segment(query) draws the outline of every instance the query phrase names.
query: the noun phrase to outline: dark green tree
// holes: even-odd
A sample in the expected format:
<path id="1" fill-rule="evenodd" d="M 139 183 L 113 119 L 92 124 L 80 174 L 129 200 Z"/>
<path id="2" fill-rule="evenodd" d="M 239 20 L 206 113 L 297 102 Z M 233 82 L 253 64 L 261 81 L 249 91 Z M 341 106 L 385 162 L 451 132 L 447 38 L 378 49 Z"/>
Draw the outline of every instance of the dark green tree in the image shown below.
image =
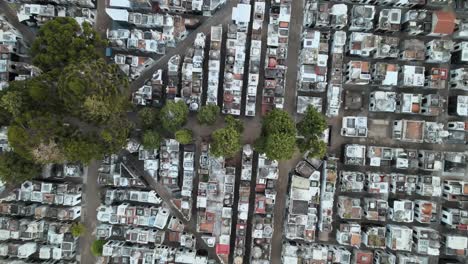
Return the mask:
<path id="1" fill-rule="evenodd" d="M 295 151 L 296 147 L 296 139 L 294 135 L 283 133 L 276 133 L 267 136 L 265 143 L 265 153 L 268 158 L 272 160 L 286 160 L 291 159 Z"/>
<path id="2" fill-rule="evenodd" d="M 91 138 L 96 138 L 101 142 L 104 153 L 116 153 L 120 151 L 122 147 L 126 145 L 128 136 L 133 126 L 132 125 L 129 120 L 122 116 L 115 116 L 108 121 L 104 127 L 101 127 L 100 137 L 94 136 Z M 89 135 L 94 135 L 93 133 Z"/>
<path id="3" fill-rule="evenodd" d="M 274 160 L 281 160 L 290 159 L 294 154 L 296 147 L 296 130 L 294 122 L 288 113 L 282 110 L 274 109 L 267 114 L 263 120 L 261 137 L 255 142 L 255 147 L 258 152 L 265 153 L 268 158 Z"/>
<path id="4" fill-rule="evenodd" d="M 103 248 L 103 247 L 106 243 L 106 241 L 104 240 L 96 240 L 92 243 L 91 247 L 91 251 L 93 255 L 97 257 L 102 256 Z"/>
<path id="5" fill-rule="evenodd" d="M 10 114 L 13 116 L 11 117 L 16 117 L 20 115 L 23 111 L 24 105 L 23 101 L 25 97 L 20 91 L 16 91 L 14 90 L 12 91 L 8 91 L 1 97 L 0 106 Z"/>
<path id="6" fill-rule="evenodd" d="M 162 139 L 160 135 L 156 131 L 148 130 L 149 131 L 145 131 L 143 135 L 142 143 L 145 149 L 159 149 Z"/>
<path id="7" fill-rule="evenodd" d="M 78 64 L 72 64 L 64 68 L 58 82 L 58 95 L 64 107 L 71 115 L 82 118 L 87 121 L 96 123 L 105 122 L 112 116 L 126 111 L 129 106 L 127 97 L 129 88 L 128 81 L 121 73 L 117 65 L 108 65 L 103 59 L 91 62 L 85 61 Z"/>
<path id="8" fill-rule="evenodd" d="M 168 101 L 164 106 L 161 111 L 160 116 L 161 123 L 163 128 L 168 132 L 174 133 L 174 132 L 182 127 L 187 121 L 189 110 L 186 104 L 182 101 L 174 102 L 176 101 Z"/>
<path id="9" fill-rule="evenodd" d="M 319 137 L 327 127 L 327 125 L 325 117 L 313 107 L 309 106 L 307 109 L 303 118 L 297 125 L 297 129 L 299 134 L 307 138 Z"/>
<path id="10" fill-rule="evenodd" d="M 209 105 L 202 106 L 200 110 L 197 115 L 197 119 L 200 124 L 211 125 L 215 123 L 218 118 L 220 114 L 220 109 L 217 105 L 211 104 L 207 104 Z"/>
<path id="11" fill-rule="evenodd" d="M 64 161 L 62 151 L 57 145 L 59 139 L 66 136 L 66 129 L 61 122 L 60 118 L 53 114 L 49 113 L 27 112 L 18 117 L 13 125 L 8 128 L 8 140 L 14 151 L 24 157 L 24 158 L 34 160 L 40 163 L 46 163 L 53 162 L 60 163 Z"/>
<path id="12" fill-rule="evenodd" d="M 118 152 L 126 144 L 131 125 L 127 118 L 129 86 L 126 77 L 122 76 L 120 69 L 114 65 L 108 65 L 101 59 L 96 50 L 103 42 L 89 24 L 84 23 L 82 28 L 71 18 L 58 18 L 42 26 L 32 48 L 33 62 L 45 72 L 40 75 L 24 81 L 13 81 L 5 91 L 0 92 L 0 107 L 5 118 L 10 117 L 8 135 L 9 142 L 14 152 L 26 159 L 39 163 L 62 163 L 66 161 L 73 161 L 86 163 L 93 159 L 99 159 L 105 154 Z"/>
<path id="13" fill-rule="evenodd" d="M 294 122 L 289 114 L 285 111 L 277 109 L 274 109 L 268 113 L 265 117 L 263 121 L 263 128 L 262 130 L 264 134 L 270 134 L 283 133 L 291 135 L 296 135 L 296 130 Z"/>
<path id="14" fill-rule="evenodd" d="M 175 132 L 175 138 L 179 143 L 184 145 L 192 143 L 193 139 L 192 131 L 188 129 L 181 129 Z"/>
<path id="15" fill-rule="evenodd" d="M 311 143 L 307 144 L 309 152 L 308 155 L 309 158 L 315 158 L 320 159 L 324 157 L 326 153 L 327 149 L 327 146 L 325 142 L 319 139 L 316 139 L 308 141 Z"/>
<path id="16" fill-rule="evenodd" d="M 228 115 L 225 117 L 225 121 L 228 127 L 231 127 L 238 131 L 240 133 L 242 133 L 244 129 L 243 122 L 240 120 L 230 115 Z"/>
<path id="17" fill-rule="evenodd" d="M 69 162 L 80 162 L 86 164 L 93 160 L 102 158 L 105 153 L 98 141 L 95 138 L 91 137 L 76 136 L 68 139 L 63 144 L 65 159 Z"/>
<path id="18" fill-rule="evenodd" d="M 97 32 L 93 30 L 91 25 L 85 22 L 81 27 L 72 17 L 58 17 L 48 22 L 41 27 L 31 47 L 31 52 L 33 59 L 33 64 L 37 66 L 41 69 L 46 72 L 54 70 L 58 73 L 66 66 L 71 63 L 77 62 L 83 60 L 93 60 L 100 57 L 97 48 L 106 45 Z"/>
<path id="19" fill-rule="evenodd" d="M 156 109 L 151 107 L 145 107 L 138 111 L 138 116 L 140 120 L 141 124 L 144 129 L 150 129 L 154 127 L 157 120 L 158 114 Z"/>
<path id="20" fill-rule="evenodd" d="M 0 179 L 5 182 L 11 184 L 17 184 L 34 178 L 41 175 L 41 166 L 36 164 L 29 160 L 25 159 L 21 156 L 11 151 L 0 154 Z"/>
<path id="21" fill-rule="evenodd" d="M 229 158 L 235 155 L 242 147 L 241 142 L 241 136 L 238 130 L 232 127 L 225 127 L 227 128 L 222 128 L 215 131 L 212 135 L 212 141 L 210 150 L 211 154 L 217 157 L 221 157 Z"/>

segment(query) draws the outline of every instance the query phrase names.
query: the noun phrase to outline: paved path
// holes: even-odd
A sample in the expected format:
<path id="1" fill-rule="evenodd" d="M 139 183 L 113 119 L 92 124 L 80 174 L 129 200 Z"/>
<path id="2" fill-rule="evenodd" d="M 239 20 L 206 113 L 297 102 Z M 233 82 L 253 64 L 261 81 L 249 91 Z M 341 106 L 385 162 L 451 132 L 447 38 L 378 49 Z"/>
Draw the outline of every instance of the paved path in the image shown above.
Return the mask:
<path id="1" fill-rule="evenodd" d="M 100 167 L 100 162 L 94 160 L 87 168 L 86 173 L 83 178 L 84 190 L 83 196 L 82 211 L 82 221 L 86 227 L 87 231 L 84 236 L 81 237 L 80 241 L 81 259 L 81 263 L 86 264 L 96 263 L 96 258 L 92 254 L 90 250 L 91 245 L 95 239 L 95 230 L 97 223 L 97 218 L 96 220 L 97 213 L 96 209 L 97 209 L 101 202 L 100 189 L 97 183 L 98 171 L 99 165 Z"/>
<path id="2" fill-rule="evenodd" d="M 160 196 L 169 208 L 171 215 L 177 217 L 185 226 L 184 231 L 191 233 L 195 236 L 196 240 L 197 248 L 206 250 L 210 259 L 217 259 L 214 249 L 207 246 L 202 239 L 202 235 L 197 232 L 196 217 L 192 217 L 190 221 L 187 221 L 184 216 L 172 202 L 173 198 L 174 198 L 168 189 L 158 182 L 153 178 L 145 171 L 139 168 L 141 166 L 135 166 L 137 161 L 130 155 L 126 155 L 126 159 L 124 162 L 128 169 L 129 169 L 137 175 L 140 175 L 153 190 Z"/>
<path id="3" fill-rule="evenodd" d="M 287 66 L 285 97 L 285 106 L 284 110 L 294 117 L 296 112 L 296 89 L 297 73 L 298 57 L 300 45 L 300 37 L 302 29 L 304 0 L 295 0 L 291 2 L 291 21 L 289 29 L 288 57 L 286 62 Z M 289 178 L 289 173 L 295 166 L 300 159 L 299 153 L 297 153 L 291 160 L 279 162 L 279 178 L 276 184 L 277 195 L 276 199 L 274 217 L 274 231 L 272 239 L 271 259 L 271 263 L 276 264 L 282 263 L 281 257 L 282 253 L 283 233 L 286 201 Z"/>
<path id="4" fill-rule="evenodd" d="M 0 0 L 0 14 L 5 16 L 10 24 L 18 30 L 23 36 L 23 38 L 26 43 L 26 44 L 31 45 L 35 37 L 35 33 L 27 26 L 19 22 L 18 20 L 16 11 L 12 9 L 11 8 L 6 1 L 2 0 Z"/>
<path id="5" fill-rule="evenodd" d="M 221 24 L 225 24 L 231 21 L 231 16 L 232 8 L 237 4 L 237 0 L 230 0 L 218 11 L 211 17 L 206 20 L 203 24 L 189 34 L 185 39 L 178 43 L 176 48 L 167 49 L 166 54 L 161 57 L 154 62 L 147 70 L 142 73 L 140 77 L 131 83 L 131 90 L 132 92 L 143 86 L 145 82 L 151 78 L 153 73 L 158 69 L 163 68 L 167 68 L 167 63 L 171 57 L 177 54 L 185 53 L 188 48 L 192 47 L 197 34 L 198 33 L 202 32 L 206 35 L 210 34 L 211 27 L 217 25 Z"/>

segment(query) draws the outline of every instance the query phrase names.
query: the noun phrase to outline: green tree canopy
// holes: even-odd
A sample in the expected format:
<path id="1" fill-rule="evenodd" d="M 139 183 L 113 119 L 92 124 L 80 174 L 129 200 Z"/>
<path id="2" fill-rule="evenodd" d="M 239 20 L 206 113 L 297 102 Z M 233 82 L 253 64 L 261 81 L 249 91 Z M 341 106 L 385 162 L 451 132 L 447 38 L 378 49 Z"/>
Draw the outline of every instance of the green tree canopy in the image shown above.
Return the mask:
<path id="1" fill-rule="evenodd" d="M 298 124 L 297 127 L 299 134 L 307 138 L 315 137 L 319 137 L 327 127 L 327 125 L 325 117 L 313 107 L 309 106 L 307 109 L 303 118 Z"/>
<path id="2" fill-rule="evenodd" d="M 84 60 L 94 59 L 100 56 L 96 48 L 104 46 L 105 42 L 101 40 L 99 34 L 93 30 L 91 25 L 85 22 L 80 26 L 72 17 L 58 17 L 44 24 L 40 29 L 32 45 L 31 50 L 33 60 L 33 64 L 37 66 L 45 72 L 55 70 L 59 72 L 68 64 Z"/>
<path id="3" fill-rule="evenodd" d="M 95 48 L 103 43 L 96 32 L 86 22 L 80 27 L 73 18 L 58 18 L 46 23 L 40 30 L 32 48 L 33 63 L 44 71 L 41 75 L 22 81 L 13 81 L 5 91 L 0 92 L 0 108 L 10 117 L 8 138 L 13 150 L 24 158 L 40 163 L 61 163 L 68 161 L 87 163 L 91 160 L 100 158 L 105 154 L 118 152 L 124 146 L 132 124 L 126 118 L 129 87 L 127 79 L 115 65 L 107 65 L 98 55 Z"/>
<path id="4" fill-rule="evenodd" d="M 129 88 L 127 80 L 122 77 L 120 70 L 117 65 L 108 65 L 103 59 L 91 62 L 85 60 L 78 64 L 71 64 L 64 69 L 58 81 L 58 95 L 62 102 L 65 109 L 74 116 L 81 117 L 86 120 L 92 122 L 100 122 L 107 121 L 110 117 L 123 112 L 127 110 L 129 105 L 127 98 Z"/>
<path id="5" fill-rule="evenodd" d="M 143 135 L 142 143 L 145 149 L 159 149 L 162 139 L 158 132 L 150 130 L 146 131 L 145 131 Z"/>
<path id="6" fill-rule="evenodd" d="M 197 119 L 200 124 L 212 125 L 215 123 L 218 118 L 220 113 L 220 109 L 217 105 L 213 104 L 207 104 L 209 105 L 202 106 L 200 110 L 197 115 Z"/>
<path id="7" fill-rule="evenodd" d="M 295 151 L 296 147 L 296 139 L 294 135 L 283 133 L 275 133 L 270 135 L 266 138 L 265 147 L 265 153 L 268 158 L 272 160 L 284 160 L 291 159 Z"/>
<path id="8" fill-rule="evenodd" d="M 290 159 L 294 153 L 296 148 L 296 130 L 294 122 L 287 112 L 278 109 L 274 109 L 267 114 L 263 120 L 261 137 L 256 141 L 255 146 L 256 150 L 261 153 L 265 153 L 268 158 L 274 160 L 281 160 Z"/>
<path id="9" fill-rule="evenodd" d="M 81 223 L 73 223 L 71 227 L 71 232 L 74 238 L 75 237 L 79 237 L 83 235 L 86 231 L 86 227 Z"/>
<path id="10" fill-rule="evenodd" d="M 291 135 L 296 135 L 296 130 L 294 122 L 288 113 L 286 111 L 275 109 L 268 113 L 265 117 L 263 121 L 263 132 L 266 134 L 270 134 L 283 133 Z"/>
<path id="11" fill-rule="evenodd" d="M 97 139 L 92 137 L 77 136 L 71 138 L 64 142 L 63 146 L 64 150 L 65 159 L 70 162 L 81 162 L 87 164 L 93 160 L 93 159 L 97 159 L 101 157 L 105 152 L 102 146 Z"/>
<path id="12" fill-rule="evenodd" d="M 0 179 L 7 183 L 15 184 L 30 180 L 40 175 L 41 173 L 41 166 L 34 163 L 13 152 L 6 152 L 0 155 Z"/>
<path id="13" fill-rule="evenodd" d="M 228 127 L 219 129 L 215 131 L 212 135 L 212 141 L 210 151 L 214 156 L 218 157 L 222 156 L 228 158 L 234 156 L 241 148 L 241 136 L 238 130 L 232 127 Z"/>
<path id="14" fill-rule="evenodd" d="M 308 153 L 308 157 L 311 158 L 316 158 L 320 159 L 324 157 L 326 153 L 327 149 L 327 146 L 325 142 L 319 139 L 314 139 L 316 140 L 310 140 L 308 144 L 306 144 L 308 148 L 306 149 L 311 151 Z"/>
<path id="15" fill-rule="evenodd" d="M 192 131 L 188 129 L 181 129 L 175 132 L 175 138 L 179 143 L 184 145 L 192 143 L 193 139 Z"/>
<path id="16" fill-rule="evenodd" d="M 144 129 L 148 129 L 153 128 L 157 120 L 158 114 L 156 109 L 151 107 L 145 107 L 138 111 L 138 116 L 142 125 L 142 126 Z"/>
<path id="17" fill-rule="evenodd" d="M 160 117 L 163 128 L 168 132 L 172 133 L 181 128 L 187 121 L 189 110 L 186 104 L 182 101 L 174 102 L 176 101 L 168 101 L 161 110 Z"/>
<path id="18" fill-rule="evenodd" d="M 242 133 L 244 129 L 243 122 L 240 120 L 236 118 L 231 115 L 227 115 L 225 118 L 225 121 L 228 127 L 231 127 L 238 131 L 240 133 Z"/>
<path id="19" fill-rule="evenodd" d="M 103 247 L 106 243 L 106 241 L 104 240 L 96 240 L 92 243 L 91 247 L 91 251 L 93 255 L 97 257 L 102 256 L 103 248 Z"/>
<path id="20" fill-rule="evenodd" d="M 15 117 L 19 116 L 22 112 L 24 105 L 23 101 L 24 95 L 19 91 L 13 90 L 5 93 L 2 97 L 0 102 L 0 106 L 14 117 Z"/>
<path id="21" fill-rule="evenodd" d="M 313 107 L 309 106 L 307 109 L 303 118 L 298 124 L 297 126 L 299 134 L 305 138 L 300 141 L 299 147 L 302 152 L 310 150 L 309 156 L 312 156 L 316 158 L 321 158 L 325 155 L 327 148 L 325 143 L 321 139 L 322 133 L 327 127 L 327 125 L 325 117 Z"/>

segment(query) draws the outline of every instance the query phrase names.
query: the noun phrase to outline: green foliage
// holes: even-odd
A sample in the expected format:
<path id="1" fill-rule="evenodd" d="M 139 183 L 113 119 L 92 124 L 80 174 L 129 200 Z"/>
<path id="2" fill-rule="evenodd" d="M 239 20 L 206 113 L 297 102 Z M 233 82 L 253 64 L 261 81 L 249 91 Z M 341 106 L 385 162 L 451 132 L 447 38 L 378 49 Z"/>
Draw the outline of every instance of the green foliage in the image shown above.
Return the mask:
<path id="1" fill-rule="evenodd" d="M 5 91 L 0 92 L 0 106 L 2 114 L 0 118 L 9 119 L 8 139 L 13 151 L 25 159 L 39 163 L 62 163 L 68 161 L 87 163 L 93 159 L 99 159 L 105 154 L 118 152 L 125 145 L 131 126 L 126 117 L 129 87 L 127 80 L 116 65 L 109 65 L 98 55 L 96 48 L 104 43 L 90 25 L 85 23 L 80 27 L 73 18 L 57 18 L 42 26 L 32 46 L 33 63 L 44 71 L 41 75 L 24 81 L 13 81 Z"/>
<path id="2" fill-rule="evenodd" d="M 86 227 L 81 223 L 73 223 L 71 227 L 71 232 L 74 238 L 75 237 L 79 237 L 83 235 L 86 231 Z"/>
<path id="3" fill-rule="evenodd" d="M 160 135 L 157 132 L 150 130 L 146 131 L 145 131 L 143 135 L 142 143 L 145 149 L 159 149 L 162 139 Z"/>
<path id="4" fill-rule="evenodd" d="M 87 164 L 94 159 L 99 159 L 103 157 L 104 152 L 101 145 L 94 138 L 90 137 L 87 138 L 78 136 L 69 139 L 69 140 L 64 142 L 63 147 L 64 145 L 64 151 L 65 159 L 70 162 L 81 162 Z"/>
<path id="5" fill-rule="evenodd" d="M 148 129 L 153 128 L 157 120 L 157 116 L 158 116 L 156 109 L 151 107 L 145 107 L 138 111 L 138 116 L 142 125 L 142 126 L 144 129 Z"/>
<path id="6" fill-rule="evenodd" d="M 34 65 L 46 72 L 54 70 L 60 72 L 63 68 L 69 64 L 83 60 L 90 60 L 98 58 L 100 56 L 96 48 L 105 45 L 98 33 L 93 30 L 91 25 L 85 22 L 81 27 L 72 17 L 59 17 L 48 22 L 41 27 L 32 45 L 31 50 Z"/>
<path id="7" fill-rule="evenodd" d="M 197 115 L 197 119 L 200 124 L 212 125 L 215 123 L 218 118 L 220 113 L 220 109 L 217 105 L 213 104 L 207 104 L 209 105 L 202 106 L 200 110 Z"/>
<path id="8" fill-rule="evenodd" d="M 283 133 L 277 133 L 269 135 L 266 139 L 265 146 L 265 153 L 268 158 L 272 160 L 284 160 L 291 159 L 295 151 L 296 147 L 296 140 L 294 135 L 287 134 Z"/>
<path id="9" fill-rule="evenodd" d="M 16 123 L 9 127 L 8 134 L 8 140 L 14 151 L 24 157 L 24 158 L 34 160 L 41 163 L 58 162 L 58 163 L 63 162 L 63 156 L 60 150 L 57 146 L 55 142 L 57 138 L 61 138 L 65 136 L 65 129 L 56 115 L 45 113 L 27 112 L 16 119 Z"/>
<path id="10" fill-rule="evenodd" d="M 168 132 L 172 133 L 181 128 L 187 121 L 189 110 L 186 104 L 182 101 L 174 102 L 176 101 L 168 101 L 164 106 L 161 111 L 160 116 L 162 127 Z"/>
<path id="11" fill-rule="evenodd" d="M 326 153 L 327 149 L 327 146 L 325 142 L 319 139 L 315 139 L 313 140 L 309 140 L 309 143 L 307 144 L 306 145 L 310 151 L 308 154 L 308 157 L 311 158 L 316 158 L 320 159 L 324 157 Z"/>
<path id="12" fill-rule="evenodd" d="M 40 175 L 42 167 L 22 157 L 14 152 L 6 152 L 0 155 L 0 179 L 7 183 L 15 184 L 30 180 Z"/>
<path id="13" fill-rule="evenodd" d="M 192 131 L 188 129 L 181 129 L 175 132 L 175 138 L 179 143 L 184 145 L 192 143 L 193 139 Z"/>
<path id="14" fill-rule="evenodd" d="M 103 246 L 105 245 L 106 241 L 104 240 L 96 240 L 92 243 L 91 247 L 91 251 L 93 255 L 97 257 L 102 256 Z"/>
<path id="15" fill-rule="evenodd" d="M 23 94 L 19 91 L 18 91 L 12 90 L 14 91 L 7 91 L 2 97 L 0 102 L 0 106 L 14 117 L 16 117 L 20 115 L 24 106 L 23 99 L 24 98 Z"/>
<path id="16" fill-rule="evenodd" d="M 86 61 L 76 64 L 71 64 L 64 69 L 58 81 L 58 94 L 66 110 L 75 116 L 80 117 L 87 121 L 100 123 L 107 121 L 110 117 L 127 110 L 128 108 L 127 96 L 129 88 L 128 81 L 120 75 L 120 71 L 116 65 L 108 65 L 103 59 L 92 62 Z"/>
<path id="17" fill-rule="evenodd" d="M 226 122 L 228 127 L 231 127 L 238 131 L 240 133 L 242 133 L 244 129 L 243 124 L 243 122 L 241 120 L 237 119 L 230 115 L 227 115 L 225 118 L 225 122 Z"/>
<path id="18" fill-rule="evenodd" d="M 112 117 L 106 125 L 101 131 L 101 138 L 92 136 L 99 140 L 100 140 L 104 150 L 104 153 L 118 153 L 127 142 L 127 138 L 133 125 L 127 119 L 121 116 L 115 116 L 117 117 Z"/>
<path id="19" fill-rule="evenodd" d="M 313 107 L 309 106 L 307 109 L 303 118 L 297 125 L 299 134 L 305 137 L 304 138 L 299 145 L 300 150 L 303 152 L 310 150 L 309 157 L 320 158 L 324 157 L 327 149 L 326 145 L 320 138 L 323 132 L 327 127 L 327 125 L 325 117 Z"/>
<path id="20" fill-rule="evenodd" d="M 327 125 L 325 117 L 313 107 L 309 106 L 306 111 L 304 116 L 302 120 L 298 123 L 297 127 L 299 134 L 306 138 L 319 137 L 327 127 Z"/>
<path id="21" fill-rule="evenodd" d="M 284 133 L 287 134 L 294 135 L 296 134 L 296 130 L 294 122 L 288 113 L 286 111 L 275 109 L 268 113 L 265 117 L 263 121 L 263 133 L 268 134 Z"/>
<path id="22" fill-rule="evenodd" d="M 233 127 L 228 126 L 228 127 L 216 130 L 212 135 L 212 140 L 211 147 L 210 151 L 212 155 L 219 157 L 223 156 L 227 158 L 234 156 L 241 148 L 241 136 L 238 130 Z"/>
<path id="23" fill-rule="evenodd" d="M 256 150 L 261 153 L 265 153 L 268 158 L 272 160 L 283 160 L 290 159 L 294 154 L 296 147 L 296 130 L 294 122 L 287 112 L 282 110 L 274 109 L 267 114 L 263 120 L 262 135 L 255 143 Z"/>

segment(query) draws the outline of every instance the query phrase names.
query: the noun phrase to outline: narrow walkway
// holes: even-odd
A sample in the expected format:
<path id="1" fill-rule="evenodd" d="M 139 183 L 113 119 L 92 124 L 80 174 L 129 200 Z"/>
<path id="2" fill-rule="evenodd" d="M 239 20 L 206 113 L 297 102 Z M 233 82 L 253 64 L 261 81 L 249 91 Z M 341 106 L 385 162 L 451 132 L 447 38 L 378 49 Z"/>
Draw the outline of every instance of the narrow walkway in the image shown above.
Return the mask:
<path id="1" fill-rule="evenodd" d="M 96 220 L 97 213 L 97 209 L 101 202 L 100 189 L 97 183 L 98 171 L 99 166 L 100 168 L 100 162 L 94 160 L 87 168 L 86 173 L 83 177 L 84 181 L 83 182 L 84 187 L 82 207 L 82 221 L 86 227 L 87 231 L 84 236 L 80 237 L 81 263 L 86 264 L 96 263 L 96 258 L 92 254 L 90 250 L 91 245 L 95 239 L 95 231 L 97 223 L 97 218 Z"/>
<path id="2" fill-rule="evenodd" d="M 291 2 L 291 22 L 289 28 L 289 42 L 288 47 L 287 68 L 285 94 L 285 106 L 284 110 L 288 112 L 292 118 L 295 116 L 296 108 L 296 92 L 297 70 L 298 59 L 300 44 L 300 37 L 302 29 L 303 17 L 303 0 L 295 0 Z M 289 173 L 295 166 L 300 159 L 300 154 L 298 152 L 292 159 L 285 161 L 279 162 L 279 178 L 276 184 L 276 189 L 277 193 L 275 206 L 274 221 L 274 231 L 272 239 L 271 259 L 271 263 L 276 264 L 282 263 L 281 257 L 282 253 L 282 248 L 285 210 L 287 194 L 287 190 L 289 179 Z"/>
<path id="3" fill-rule="evenodd" d="M 131 90 L 132 92 L 136 90 L 142 86 L 147 80 L 151 78 L 153 73 L 158 69 L 162 68 L 166 68 L 168 60 L 174 55 L 184 53 L 180 51 L 184 51 L 193 46 L 193 43 L 196 37 L 197 33 L 203 32 L 206 36 L 211 32 L 211 27 L 216 25 L 228 23 L 231 19 L 232 8 L 237 4 L 237 0 L 229 0 L 226 4 L 211 17 L 206 20 L 203 24 L 193 31 L 183 40 L 177 44 L 176 48 L 173 48 L 166 50 L 166 54 L 161 57 L 144 72 L 143 72 L 139 78 L 131 83 Z"/>

